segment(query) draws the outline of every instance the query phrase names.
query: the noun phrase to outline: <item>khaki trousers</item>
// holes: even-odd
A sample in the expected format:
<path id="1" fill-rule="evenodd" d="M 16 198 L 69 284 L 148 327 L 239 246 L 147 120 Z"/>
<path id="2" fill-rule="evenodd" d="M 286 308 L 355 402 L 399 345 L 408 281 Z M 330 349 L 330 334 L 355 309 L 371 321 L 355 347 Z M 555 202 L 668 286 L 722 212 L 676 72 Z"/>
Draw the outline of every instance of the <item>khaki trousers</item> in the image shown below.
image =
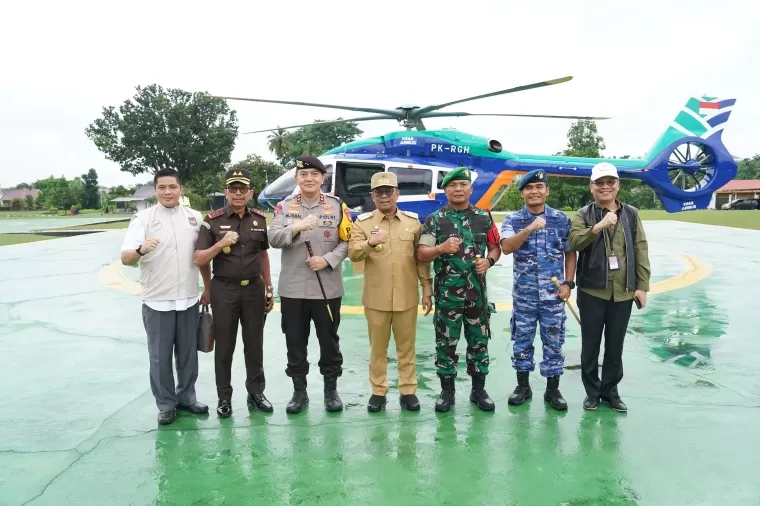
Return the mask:
<path id="1" fill-rule="evenodd" d="M 391 330 L 393 331 L 397 353 L 399 382 L 398 387 L 400 395 L 416 394 L 417 381 L 415 366 L 416 325 L 418 312 L 417 306 L 405 311 L 380 311 L 364 307 L 365 316 L 367 320 L 370 345 L 369 378 L 372 388 L 372 394 L 380 396 L 386 396 L 388 391 L 387 372 L 387 353 Z"/>

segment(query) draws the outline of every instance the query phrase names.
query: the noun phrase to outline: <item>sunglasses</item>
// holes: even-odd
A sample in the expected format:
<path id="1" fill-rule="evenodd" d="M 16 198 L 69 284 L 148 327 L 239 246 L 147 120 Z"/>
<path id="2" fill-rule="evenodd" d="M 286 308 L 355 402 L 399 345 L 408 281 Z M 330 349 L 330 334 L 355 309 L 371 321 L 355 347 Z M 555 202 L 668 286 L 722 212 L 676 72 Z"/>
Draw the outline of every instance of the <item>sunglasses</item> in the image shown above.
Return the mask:
<path id="1" fill-rule="evenodd" d="M 372 190 L 372 192 L 375 196 L 380 197 L 385 196 L 390 197 L 395 193 L 395 189 L 393 188 L 389 188 L 391 189 L 378 189 Z"/>
<path id="2" fill-rule="evenodd" d="M 239 193 L 244 194 L 250 191 L 250 187 L 246 186 L 245 187 L 235 186 L 228 186 L 227 189 L 229 192 L 235 194 L 235 193 Z"/>

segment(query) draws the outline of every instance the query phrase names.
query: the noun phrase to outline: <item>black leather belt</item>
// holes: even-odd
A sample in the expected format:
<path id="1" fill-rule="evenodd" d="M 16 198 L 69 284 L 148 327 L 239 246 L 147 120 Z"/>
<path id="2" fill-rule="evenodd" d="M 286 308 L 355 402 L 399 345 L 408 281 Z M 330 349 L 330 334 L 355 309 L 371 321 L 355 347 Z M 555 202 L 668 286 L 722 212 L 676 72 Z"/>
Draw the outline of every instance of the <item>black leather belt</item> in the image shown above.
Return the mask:
<path id="1" fill-rule="evenodd" d="M 242 286 L 247 286 L 253 282 L 255 283 L 259 278 L 258 277 L 251 279 L 234 279 L 221 276 L 214 276 L 212 280 L 217 280 L 224 283 Z"/>

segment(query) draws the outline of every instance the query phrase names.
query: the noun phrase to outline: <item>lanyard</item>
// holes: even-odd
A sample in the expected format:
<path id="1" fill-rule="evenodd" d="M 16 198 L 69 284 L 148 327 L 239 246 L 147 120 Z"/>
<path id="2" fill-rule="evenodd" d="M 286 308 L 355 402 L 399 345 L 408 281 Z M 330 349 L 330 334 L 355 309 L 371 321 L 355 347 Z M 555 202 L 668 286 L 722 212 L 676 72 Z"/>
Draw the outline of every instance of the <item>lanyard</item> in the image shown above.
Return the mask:
<path id="1" fill-rule="evenodd" d="M 620 221 L 618 218 L 618 220 L 610 233 L 607 228 L 604 231 L 609 241 L 611 255 L 615 255 L 614 250 L 613 242 L 619 226 L 620 226 Z M 619 218 L 619 214 L 618 217 Z"/>

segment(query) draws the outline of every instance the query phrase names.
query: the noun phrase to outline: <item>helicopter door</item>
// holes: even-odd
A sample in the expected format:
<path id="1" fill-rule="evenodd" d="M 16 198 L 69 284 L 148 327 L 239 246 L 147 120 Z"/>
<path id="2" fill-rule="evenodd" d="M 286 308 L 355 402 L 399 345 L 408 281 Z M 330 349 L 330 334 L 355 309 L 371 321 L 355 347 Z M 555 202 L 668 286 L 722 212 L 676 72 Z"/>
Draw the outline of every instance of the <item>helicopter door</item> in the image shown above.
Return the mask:
<path id="1" fill-rule="evenodd" d="M 340 198 L 345 202 L 349 209 L 356 211 L 366 211 L 374 209 L 374 204 L 371 198 L 370 191 L 370 186 L 372 175 L 378 172 L 385 172 L 385 165 L 381 163 L 372 163 L 341 161 L 336 162 L 334 194 Z"/>

